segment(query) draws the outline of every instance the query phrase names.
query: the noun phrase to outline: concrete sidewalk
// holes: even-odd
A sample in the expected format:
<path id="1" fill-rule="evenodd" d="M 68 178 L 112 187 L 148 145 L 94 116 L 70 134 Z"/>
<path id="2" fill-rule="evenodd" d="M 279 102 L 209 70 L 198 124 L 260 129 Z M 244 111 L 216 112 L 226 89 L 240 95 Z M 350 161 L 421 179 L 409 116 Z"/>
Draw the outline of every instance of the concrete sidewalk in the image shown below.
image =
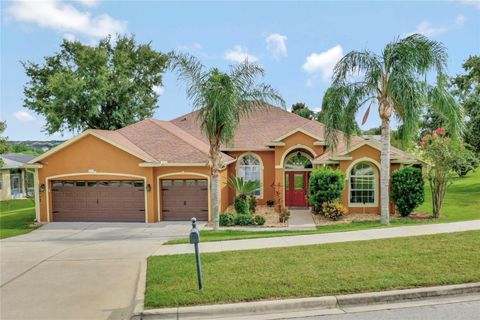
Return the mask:
<path id="1" fill-rule="evenodd" d="M 448 223 L 428 224 L 410 226 L 375 229 L 370 229 L 355 231 L 319 234 L 292 236 L 238 240 L 199 243 L 201 252 L 217 252 L 237 250 L 243 250 L 297 246 L 344 242 L 357 241 L 403 237 L 427 235 L 475 230 L 480 230 L 480 220 Z M 153 255 L 167 255 L 193 253 L 193 246 L 190 244 L 181 244 L 177 245 L 165 245 L 156 250 Z"/>

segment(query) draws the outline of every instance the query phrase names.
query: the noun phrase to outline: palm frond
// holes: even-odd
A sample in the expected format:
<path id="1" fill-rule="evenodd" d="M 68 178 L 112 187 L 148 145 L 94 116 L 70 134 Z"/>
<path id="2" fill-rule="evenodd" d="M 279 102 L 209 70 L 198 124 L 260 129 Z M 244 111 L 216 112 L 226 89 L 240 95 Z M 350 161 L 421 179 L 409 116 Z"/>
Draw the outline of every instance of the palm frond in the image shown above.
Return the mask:
<path id="1" fill-rule="evenodd" d="M 382 62 L 380 57 L 369 51 L 352 51 L 347 54 L 335 65 L 333 73 L 333 80 L 332 84 L 336 86 L 344 84 L 351 76 L 365 74 L 370 80 L 370 85 L 376 85 L 380 76 L 382 73 Z"/>
<path id="2" fill-rule="evenodd" d="M 238 195 L 246 196 L 252 193 L 260 188 L 260 184 L 259 181 L 251 181 L 243 179 L 243 177 L 231 176 L 230 176 L 227 182 L 229 186 L 235 190 Z"/>

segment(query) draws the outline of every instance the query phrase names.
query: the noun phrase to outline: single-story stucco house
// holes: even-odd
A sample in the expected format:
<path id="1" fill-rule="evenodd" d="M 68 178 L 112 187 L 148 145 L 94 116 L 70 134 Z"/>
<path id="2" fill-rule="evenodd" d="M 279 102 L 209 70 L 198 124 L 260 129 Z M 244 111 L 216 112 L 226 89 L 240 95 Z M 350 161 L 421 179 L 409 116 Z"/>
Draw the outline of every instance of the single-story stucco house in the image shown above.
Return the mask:
<path id="1" fill-rule="evenodd" d="M 37 218 L 40 222 L 61 221 L 130 221 L 149 222 L 179 220 L 187 220 L 194 216 L 201 220 L 213 220 L 210 190 L 210 170 L 207 164 L 209 146 L 202 134 L 196 116 L 196 111 L 169 121 L 147 119 L 115 131 L 99 130 L 88 130 L 30 161 L 28 165 L 36 171 Z M 222 149 L 225 166 L 221 173 L 221 212 L 233 203 L 234 193 L 227 185 L 227 178 L 232 175 L 241 176 L 249 180 L 260 180 L 260 187 L 255 193 L 261 205 L 272 199 L 284 207 L 308 207 L 306 198 L 309 174 L 317 166 L 334 166 L 347 173 L 346 187 L 341 201 L 354 213 L 380 213 L 379 165 L 380 159 L 380 145 L 377 141 L 354 136 L 349 148 L 341 141 L 335 152 L 327 151 L 323 124 L 303 118 L 278 107 L 268 106 L 242 119 L 233 142 Z M 418 162 L 414 156 L 392 147 L 391 152 L 391 170 Z"/>
<path id="2" fill-rule="evenodd" d="M 3 164 L 0 168 L 0 201 L 14 199 L 33 197 L 34 191 L 33 172 L 24 167 L 27 163 L 35 157 L 31 155 L 13 153 L 0 154 Z"/>

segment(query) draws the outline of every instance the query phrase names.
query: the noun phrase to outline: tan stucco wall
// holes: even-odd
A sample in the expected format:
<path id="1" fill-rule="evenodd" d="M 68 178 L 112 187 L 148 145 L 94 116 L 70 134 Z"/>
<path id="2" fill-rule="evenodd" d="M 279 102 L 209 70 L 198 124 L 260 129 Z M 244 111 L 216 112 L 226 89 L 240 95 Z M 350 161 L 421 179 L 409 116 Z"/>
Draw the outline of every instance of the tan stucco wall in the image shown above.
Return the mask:
<path id="1" fill-rule="evenodd" d="M 76 180 L 93 179 L 116 180 L 120 179 L 133 180 L 142 180 L 145 178 L 147 184 L 154 185 L 153 174 L 153 169 L 139 167 L 139 163 L 145 162 L 144 161 L 123 151 L 118 148 L 91 135 L 87 135 L 40 161 L 44 168 L 39 169 L 39 185 L 46 185 L 46 191 L 40 194 L 40 218 L 41 222 L 46 222 L 49 216 L 52 220 L 51 187 L 50 182 L 52 178 L 47 183 L 47 178 L 60 175 L 56 180 Z M 148 221 L 153 223 L 155 214 L 154 199 L 154 194 L 150 191 L 147 195 L 147 205 L 146 210 L 148 214 Z M 97 173 L 119 174 L 121 175 L 100 175 Z M 92 174 L 87 171 L 95 170 L 96 174 Z M 47 213 L 47 192 L 49 204 Z M 77 174 L 73 176 L 65 176 L 65 175 Z M 134 177 L 128 175 L 134 175 Z"/>
<path id="2" fill-rule="evenodd" d="M 210 169 L 206 167 L 190 166 L 145 168 L 138 165 L 144 161 L 118 148 L 91 135 L 88 135 L 42 160 L 43 168 L 39 169 L 39 185 L 45 184 L 47 188 L 46 192 L 40 193 L 40 217 L 42 222 L 47 222 L 47 191 L 48 195 L 50 220 L 52 216 L 51 182 L 47 183 L 47 178 L 60 175 L 56 180 L 85 180 L 89 179 L 114 180 L 146 180 L 146 184 L 151 186 L 151 191 L 146 193 L 147 222 L 155 222 L 161 220 L 161 198 L 158 184 L 162 176 L 172 179 L 205 179 L 210 180 Z M 96 174 L 87 173 L 91 169 L 95 170 Z M 120 175 L 97 174 L 99 173 L 108 173 Z M 78 174 L 80 175 L 67 176 L 71 174 Z M 211 214 L 211 205 L 209 209 Z"/>

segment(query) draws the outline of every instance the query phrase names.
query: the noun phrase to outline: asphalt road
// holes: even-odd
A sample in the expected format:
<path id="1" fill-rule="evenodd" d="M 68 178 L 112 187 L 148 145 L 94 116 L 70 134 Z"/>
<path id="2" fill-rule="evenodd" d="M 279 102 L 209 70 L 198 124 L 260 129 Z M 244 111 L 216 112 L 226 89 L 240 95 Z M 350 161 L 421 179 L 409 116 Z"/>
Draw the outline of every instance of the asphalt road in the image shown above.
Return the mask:
<path id="1" fill-rule="evenodd" d="M 305 317 L 301 317 L 289 318 L 299 320 L 301 319 L 308 320 L 316 319 L 321 320 L 369 320 L 373 319 L 378 320 L 459 320 L 480 320 L 480 301 L 471 301 L 467 302 L 463 302 L 424 306 L 385 310 L 343 314 Z"/>

